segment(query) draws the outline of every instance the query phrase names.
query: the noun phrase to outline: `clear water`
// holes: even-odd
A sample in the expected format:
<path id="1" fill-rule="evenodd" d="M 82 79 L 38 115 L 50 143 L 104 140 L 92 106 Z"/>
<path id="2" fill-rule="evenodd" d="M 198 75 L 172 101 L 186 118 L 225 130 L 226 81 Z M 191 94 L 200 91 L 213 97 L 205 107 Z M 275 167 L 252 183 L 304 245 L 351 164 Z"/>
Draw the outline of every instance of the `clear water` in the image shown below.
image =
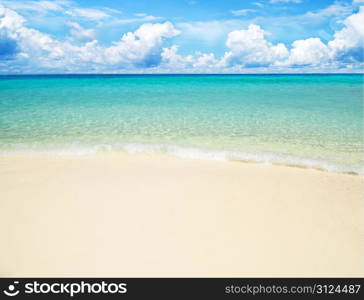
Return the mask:
<path id="1" fill-rule="evenodd" d="M 0 149 L 1 153 L 18 152 L 42 152 L 83 154 L 102 151 L 159 152 L 180 156 L 224 160 L 245 160 L 261 162 L 290 164 L 336 171 L 361 173 L 363 169 L 364 138 L 363 133 L 363 75 L 121 75 L 63 75 L 59 76 L 0 76 Z"/>

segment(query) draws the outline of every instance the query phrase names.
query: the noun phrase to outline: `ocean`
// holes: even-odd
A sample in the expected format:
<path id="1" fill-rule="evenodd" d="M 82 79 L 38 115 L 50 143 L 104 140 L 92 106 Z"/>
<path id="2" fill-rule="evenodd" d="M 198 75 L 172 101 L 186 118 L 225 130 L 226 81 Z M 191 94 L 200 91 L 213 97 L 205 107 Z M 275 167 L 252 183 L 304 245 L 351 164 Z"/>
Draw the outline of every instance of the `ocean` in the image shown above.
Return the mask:
<path id="1" fill-rule="evenodd" d="M 281 164 L 339 172 L 363 174 L 364 157 L 363 116 L 363 75 L 345 74 L 325 75 L 58 75 L 0 76 L 0 153 L 52 153 L 60 155 L 75 154 L 79 155 L 103 152 L 156 153 L 199 159 L 246 161 L 270 164 Z"/>

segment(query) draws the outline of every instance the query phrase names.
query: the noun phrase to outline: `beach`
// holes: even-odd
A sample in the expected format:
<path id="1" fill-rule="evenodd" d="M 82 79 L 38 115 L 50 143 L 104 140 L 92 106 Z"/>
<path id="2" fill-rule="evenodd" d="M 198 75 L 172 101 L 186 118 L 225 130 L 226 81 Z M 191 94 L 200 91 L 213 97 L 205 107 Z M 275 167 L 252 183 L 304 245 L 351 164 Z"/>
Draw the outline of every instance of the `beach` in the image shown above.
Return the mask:
<path id="1" fill-rule="evenodd" d="M 144 277 L 211 277 L 322 277 L 364 277 L 364 182 L 361 176 L 301 168 L 266 164 L 181 158 L 155 154 L 100 153 L 91 155 L 0 154 L 0 234 L 1 238 L 0 277 Z"/>
<path id="2" fill-rule="evenodd" d="M 226 296 L 333 295 L 358 296 L 364 290 L 364 0 L 332 0 L 162 1 L 0 0 L 0 284 L 0 296 L 56 295 L 56 298 L 124 296 L 141 299 L 170 299 L 174 293 L 184 299 L 213 299 Z"/>
<path id="3" fill-rule="evenodd" d="M 341 74 L 181 75 L 149 75 L 65 74 L 61 75 L 38 75 L 0 76 L 0 232 L 2 240 L 0 260 L 0 277 L 297 277 L 364 277 L 364 199 L 363 74 Z"/>

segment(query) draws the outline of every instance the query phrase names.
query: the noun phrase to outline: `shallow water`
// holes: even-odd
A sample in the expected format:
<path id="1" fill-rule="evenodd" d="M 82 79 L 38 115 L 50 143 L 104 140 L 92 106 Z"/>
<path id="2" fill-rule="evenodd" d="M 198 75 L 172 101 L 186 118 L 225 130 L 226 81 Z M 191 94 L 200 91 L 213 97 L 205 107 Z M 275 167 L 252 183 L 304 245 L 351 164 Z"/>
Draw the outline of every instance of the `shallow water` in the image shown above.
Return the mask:
<path id="1" fill-rule="evenodd" d="M 148 153 L 159 152 L 180 156 L 221 160 L 243 160 L 304 166 L 336 171 L 362 173 L 364 144 L 363 137 L 363 75 L 122 75 L 50 75 L 46 76 L 0 76 L 0 152 L 40 152 L 85 154 L 104 151 L 144 152 Z"/>

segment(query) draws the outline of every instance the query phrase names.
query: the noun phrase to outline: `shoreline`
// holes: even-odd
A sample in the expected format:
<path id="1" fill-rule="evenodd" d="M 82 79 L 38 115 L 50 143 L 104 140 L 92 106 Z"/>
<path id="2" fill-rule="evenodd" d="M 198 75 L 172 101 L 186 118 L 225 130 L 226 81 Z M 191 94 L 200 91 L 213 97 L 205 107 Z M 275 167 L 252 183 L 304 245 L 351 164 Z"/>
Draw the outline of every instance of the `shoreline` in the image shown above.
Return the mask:
<path id="1" fill-rule="evenodd" d="M 98 157 L 107 155 L 116 156 L 134 155 L 139 156 L 170 157 L 178 159 L 189 159 L 199 161 L 231 162 L 275 166 L 281 166 L 285 167 L 312 170 L 337 174 L 344 174 L 362 177 L 364 178 L 364 171 L 363 167 L 352 167 L 332 164 L 331 162 L 313 158 L 296 156 L 291 154 L 279 153 L 273 153 L 268 154 L 268 158 L 260 158 L 265 155 L 261 153 L 254 155 L 250 152 L 245 153 L 237 151 L 227 150 L 218 150 L 188 147 L 174 145 L 170 145 L 170 150 L 167 145 L 159 144 L 137 144 L 131 143 L 124 145 L 125 149 L 119 150 L 108 150 L 106 151 L 98 149 L 85 149 L 43 150 L 33 150 L 29 151 L 15 150 L 0 150 L 0 156 L 7 156 L 12 157 L 23 156 L 38 157 L 36 156 L 65 157 L 90 157 L 94 156 Z M 147 146 L 142 150 L 138 149 L 139 147 Z M 131 148 L 132 145 L 136 145 L 136 149 Z M 168 149 L 158 148 L 162 146 Z M 285 159 L 291 161 L 282 161 Z"/>
<path id="2" fill-rule="evenodd" d="M 124 277 L 160 276 L 195 277 L 364 277 L 364 222 L 362 218 L 364 211 L 364 179 L 358 176 L 291 167 L 229 161 L 209 161 L 160 155 L 107 153 L 94 155 L 56 155 L 34 154 L 30 155 L 12 154 L 0 155 L 0 233 L 5 242 L 0 255 L 0 277 L 75 277 L 79 276 Z"/>

